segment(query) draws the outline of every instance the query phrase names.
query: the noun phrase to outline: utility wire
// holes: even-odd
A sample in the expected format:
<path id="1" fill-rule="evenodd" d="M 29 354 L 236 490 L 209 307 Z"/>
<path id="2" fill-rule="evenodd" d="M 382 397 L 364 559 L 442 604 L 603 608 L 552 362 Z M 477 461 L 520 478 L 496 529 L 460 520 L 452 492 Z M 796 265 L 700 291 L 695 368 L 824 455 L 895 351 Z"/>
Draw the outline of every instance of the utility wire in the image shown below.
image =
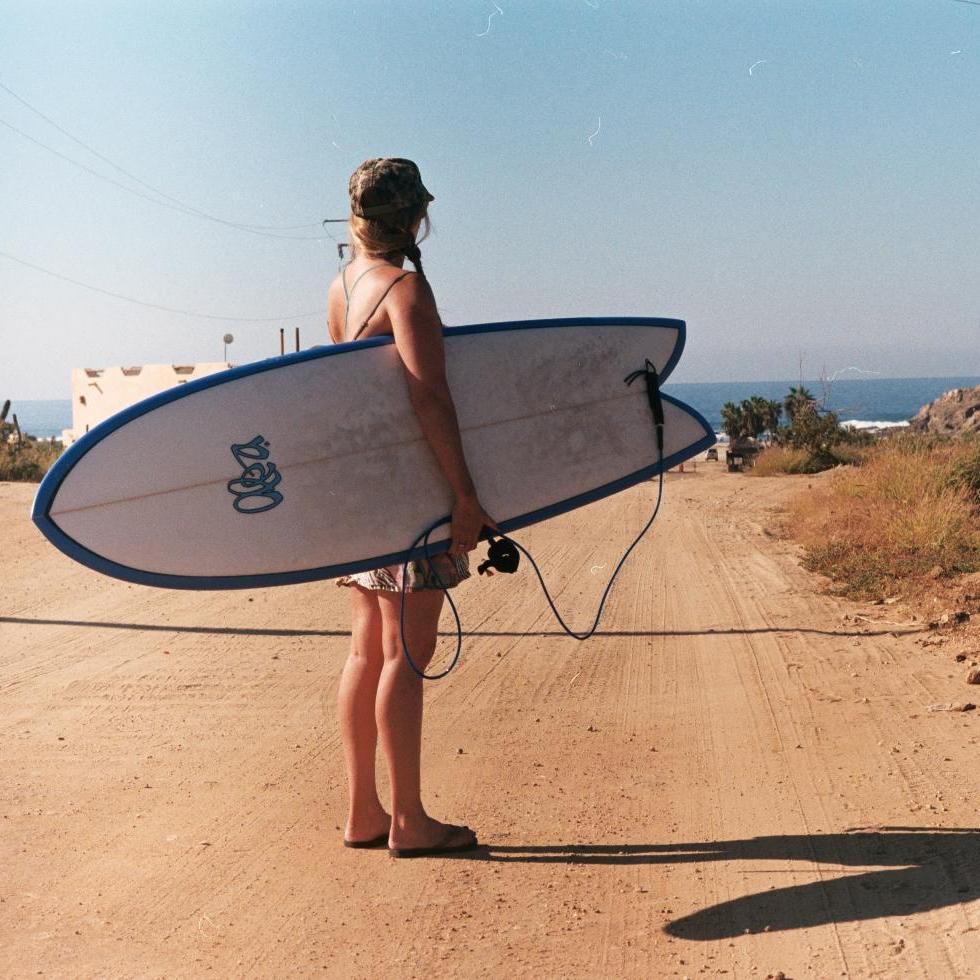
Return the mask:
<path id="1" fill-rule="evenodd" d="M 1 118 L 0 124 L 25 139 L 93 176 L 155 205 L 197 217 L 251 234 L 267 237 L 291 240 L 309 241 L 324 240 L 324 236 L 293 235 L 261 230 L 254 227 L 225 220 L 179 203 L 171 203 L 153 197 L 103 174 L 36 139 Z"/>
<path id="2" fill-rule="evenodd" d="M 253 317 L 216 315 L 173 308 L 140 300 L 80 281 L 19 258 L 6 252 L 0 251 L 0 256 L 21 265 L 55 278 L 98 293 L 145 307 L 184 316 L 221 321 L 262 323 L 279 322 L 324 316 L 327 312 L 323 309 L 305 313 L 273 317 Z"/>
<path id="3" fill-rule="evenodd" d="M 255 231 L 292 231 L 319 227 L 316 223 L 289 225 L 274 225 L 270 226 L 226 221 L 185 203 L 150 184 L 133 174 L 68 131 L 7 86 L 0 81 L 0 88 L 50 125 L 60 133 L 117 171 L 148 190 L 196 215 L 244 229 Z"/>
<path id="4" fill-rule="evenodd" d="M 299 236 L 266 231 L 260 231 L 199 212 L 193 210 L 179 204 L 173 204 L 159 200 L 109 177 L 45 144 L 0 118 L 0 124 L 18 135 L 97 178 L 155 205 L 182 213 L 194 215 L 216 223 L 259 236 L 295 240 L 324 240 L 322 236 Z"/>
<path id="5" fill-rule="evenodd" d="M 293 240 L 306 240 L 325 241 L 324 236 L 302 236 L 278 235 L 273 232 L 321 227 L 327 236 L 336 246 L 342 264 L 344 244 L 327 227 L 329 221 L 316 224 L 267 226 L 228 221 L 187 204 L 144 181 L 63 128 L 56 122 L 0 81 L 0 88 L 69 139 L 131 180 L 173 204 L 169 205 L 140 193 L 98 172 L 46 145 L 2 120 L 0 122 L 17 134 L 91 174 L 147 201 L 250 233 Z"/>

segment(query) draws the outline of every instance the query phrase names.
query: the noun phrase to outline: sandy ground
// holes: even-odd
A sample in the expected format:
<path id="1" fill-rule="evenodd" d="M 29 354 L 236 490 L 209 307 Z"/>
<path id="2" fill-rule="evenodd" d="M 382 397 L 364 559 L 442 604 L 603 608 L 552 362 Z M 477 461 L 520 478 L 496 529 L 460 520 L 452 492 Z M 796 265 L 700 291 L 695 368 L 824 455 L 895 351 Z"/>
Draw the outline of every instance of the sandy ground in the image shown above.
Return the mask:
<path id="1" fill-rule="evenodd" d="M 921 624 L 897 606 L 861 607 L 823 595 L 790 546 L 769 535 L 773 509 L 807 479 L 752 479 L 701 463 L 696 473 L 670 474 L 662 517 L 627 566 L 611 597 L 599 637 L 582 645 L 559 633 L 530 571 L 470 581 L 456 591 L 468 637 L 459 670 L 428 689 L 425 764 L 428 803 L 434 815 L 474 825 L 488 847 L 466 858 L 401 862 L 340 847 L 346 793 L 334 713 L 335 687 L 348 642 L 346 593 L 329 583 L 253 592 L 185 593 L 128 586 L 74 565 L 45 543 L 26 517 L 33 487 L 0 483 L 4 578 L 0 622 L 0 974 L 6 977 L 379 976 L 728 977 L 980 977 L 979 713 L 930 713 L 928 704 L 968 699 L 961 668 L 944 648 L 921 646 Z M 651 509 L 654 483 L 519 534 L 539 560 L 572 624 L 587 626 L 609 569 Z M 444 647 L 453 644 L 446 613 Z"/>

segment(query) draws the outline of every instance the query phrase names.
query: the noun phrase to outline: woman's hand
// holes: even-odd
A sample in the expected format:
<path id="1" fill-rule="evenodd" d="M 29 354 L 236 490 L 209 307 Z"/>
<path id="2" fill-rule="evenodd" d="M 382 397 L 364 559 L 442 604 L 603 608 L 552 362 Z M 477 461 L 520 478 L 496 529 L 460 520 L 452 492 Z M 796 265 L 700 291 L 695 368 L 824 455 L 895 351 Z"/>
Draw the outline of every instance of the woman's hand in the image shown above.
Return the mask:
<path id="1" fill-rule="evenodd" d="M 483 528 L 487 526 L 499 531 L 496 522 L 485 512 L 476 495 L 456 496 L 451 515 L 451 543 L 448 554 L 457 555 L 464 555 L 476 548 Z"/>

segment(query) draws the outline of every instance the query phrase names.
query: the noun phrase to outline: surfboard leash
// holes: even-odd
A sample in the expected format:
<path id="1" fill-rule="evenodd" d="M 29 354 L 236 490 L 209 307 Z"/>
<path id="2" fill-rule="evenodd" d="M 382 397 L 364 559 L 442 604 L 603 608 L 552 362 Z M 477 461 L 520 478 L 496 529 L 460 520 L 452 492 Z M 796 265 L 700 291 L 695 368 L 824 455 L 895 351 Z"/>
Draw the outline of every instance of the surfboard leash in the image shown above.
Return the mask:
<path id="1" fill-rule="evenodd" d="M 603 592 L 592 626 L 585 633 L 576 633 L 565 622 L 558 610 L 537 564 L 530 552 L 514 539 L 490 530 L 484 536 L 490 543 L 488 558 L 477 569 L 482 575 L 490 568 L 507 573 L 516 572 L 519 562 L 519 552 L 526 556 L 537 576 L 547 601 L 555 618 L 565 633 L 575 640 L 584 641 L 592 637 L 598 628 L 608 596 L 619 573 L 629 556 L 655 522 L 662 504 L 664 483 L 664 414 L 659 375 L 654 365 L 646 358 L 644 367 L 633 372 L 623 380 L 629 386 L 642 377 L 646 382 L 646 390 L 656 433 L 659 466 L 657 499 L 651 516 L 619 560 Z M 461 654 L 463 633 L 458 609 L 432 562 L 429 547 L 429 537 L 434 530 L 444 524 L 451 523 L 451 515 L 447 515 L 426 528 L 414 541 L 408 551 L 409 557 L 420 543 L 432 573 L 447 597 L 456 622 L 457 638 L 456 650 L 449 665 L 440 673 L 428 674 L 416 665 L 404 639 L 405 585 L 410 558 L 406 557 L 402 570 L 400 616 L 400 633 L 404 655 L 415 674 L 423 680 L 436 680 L 444 678 L 455 668 Z"/>

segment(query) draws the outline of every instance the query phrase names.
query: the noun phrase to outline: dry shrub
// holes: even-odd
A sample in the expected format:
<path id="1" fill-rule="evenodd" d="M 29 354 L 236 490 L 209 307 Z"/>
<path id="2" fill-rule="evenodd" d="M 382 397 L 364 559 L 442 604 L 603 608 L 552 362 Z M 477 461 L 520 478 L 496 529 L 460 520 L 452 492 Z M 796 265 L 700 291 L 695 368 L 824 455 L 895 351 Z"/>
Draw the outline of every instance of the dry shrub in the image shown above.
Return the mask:
<path id="1" fill-rule="evenodd" d="M 62 448 L 61 443 L 37 442 L 32 439 L 26 439 L 20 447 L 13 443 L 0 442 L 0 481 L 14 481 L 39 482 L 60 454 Z"/>
<path id="2" fill-rule="evenodd" d="M 825 483 L 796 499 L 790 509 L 789 528 L 805 547 L 805 565 L 835 580 L 843 593 L 862 598 L 880 597 L 918 581 L 980 570 L 980 497 L 972 491 L 971 480 L 980 449 L 977 443 L 941 443 L 907 438 L 887 441 L 874 449 L 861 469 L 842 469 L 829 476 Z"/>
<path id="3" fill-rule="evenodd" d="M 797 474 L 805 472 L 804 468 L 809 456 L 806 450 L 780 447 L 771 447 L 760 452 L 756 458 L 751 473 L 758 476 L 769 476 L 779 474 Z"/>
<path id="4" fill-rule="evenodd" d="M 757 455 L 751 473 L 758 476 L 769 476 L 781 474 L 814 474 L 840 465 L 861 465 L 867 457 L 869 451 L 863 447 L 838 444 L 815 453 L 805 449 L 782 446 L 768 447 Z"/>
<path id="5" fill-rule="evenodd" d="M 952 477 L 953 483 L 966 489 L 978 504 L 980 504 L 980 439 L 971 444 L 966 444 L 961 452 L 957 454 L 952 467 Z"/>

